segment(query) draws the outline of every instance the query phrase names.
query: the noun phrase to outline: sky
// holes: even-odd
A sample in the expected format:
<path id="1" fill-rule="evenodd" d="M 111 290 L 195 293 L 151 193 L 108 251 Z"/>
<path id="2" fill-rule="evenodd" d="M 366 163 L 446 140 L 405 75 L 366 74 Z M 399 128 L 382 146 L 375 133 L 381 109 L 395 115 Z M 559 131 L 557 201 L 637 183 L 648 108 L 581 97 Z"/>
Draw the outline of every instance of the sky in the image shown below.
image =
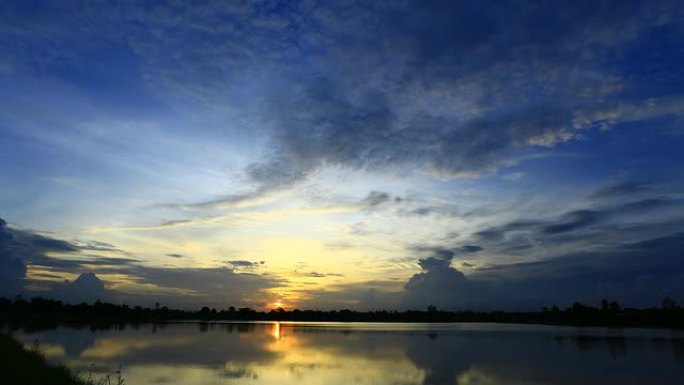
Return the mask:
<path id="1" fill-rule="evenodd" d="M 103 300 L 112 302 L 190 308 L 232 306 L 337 309 L 423 309 L 431 303 L 443 309 L 530 309 L 610 298 L 628 306 L 658 306 L 665 296 L 684 302 L 684 6 L 681 1 L 392 1 L 309 1 L 99 2 L 2 1 L 0 15 L 0 295 L 45 296 L 72 302 Z"/>

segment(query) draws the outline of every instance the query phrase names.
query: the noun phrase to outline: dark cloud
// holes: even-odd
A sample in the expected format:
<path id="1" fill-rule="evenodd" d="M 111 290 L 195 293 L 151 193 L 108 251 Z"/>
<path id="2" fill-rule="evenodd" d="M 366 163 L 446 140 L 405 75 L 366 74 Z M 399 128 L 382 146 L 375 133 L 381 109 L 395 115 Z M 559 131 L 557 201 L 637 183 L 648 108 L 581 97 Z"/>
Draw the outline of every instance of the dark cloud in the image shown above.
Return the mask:
<path id="1" fill-rule="evenodd" d="M 571 212 L 565 214 L 555 223 L 543 226 L 540 230 L 542 233 L 553 234 L 562 233 L 575 230 L 595 224 L 601 219 L 601 213 L 591 210 L 579 210 Z"/>
<path id="2" fill-rule="evenodd" d="M 434 208 L 430 207 L 422 207 L 411 210 L 407 213 L 411 215 L 422 216 L 426 216 L 432 213 Z"/>
<path id="3" fill-rule="evenodd" d="M 524 231 L 538 228 L 543 223 L 542 221 L 528 220 L 516 220 L 503 225 L 486 228 L 475 233 L 476 238 L 482 240 L 482 241 L 493 242 L 501 240 L 507 233 L 515 231 Z"/>
<path id="4" fill-rule="evenodd" d="M 531 237 L 542 239 L 547 236 L 552 236 L 587 229 L 600 224 L 606 224 L 629 216 L 645 214 L 661 209 L 681 207 L 682 201 L 677 199 L 659 198 L 646 199 L 592 209 L 584 209 L 571 211 L 550 219 L 519 219 L 504 224 L 486 228 L 475 233 L 475 238 L 481 241 L 494 243 L 503 241 L 512 234 L 521 232 L 528 233 Z M 522 240 L 526 245 L 528 240 Z"/>
<path id="5" fill-rule="evenodd" d="M 55 258 L 42 255 L 35 255 L 30 261 L 31 265 L 44 266 L 63 270 L 76 269 L 85 269 L 96 266 L 99 267 L 119 267 L 133 265 L 141 261 L 137 259 L 127 258 L 117 258 L 94 255 L 82 256 L 86 258 Z"/>
<path id="6" fill-rule="evenodd" d="M 421 308 L 430 304 L 443 308 L 459 306 L 463 305 L 462 300 L 471 293 L 471 289 L 467 279 L 461 272 L 450 266 L 454 253 L 447 250 L 436 250 L 433 256 L 419 260 L 419 265 L 423 271 L 414 275 L 409 279 L 404 288 L 404 292 L 403 305 L 408 307 L 420 305 Z"/>
<path id="7" fill-rule="evenodd" d="M 468 277 L 449 265 L 451 259 L 438 254 L 418 261 L 423 271 L 413 276 L 406 284 L 403 295 L 404 306 L 422 307 L 432 304 L 452 309 L 535 309 L 555 303 L 566 306 L 576 301 L 596 303 L 603 298 L 613 298 L 629 306 L 656 306 L 665 297 L 684 299 L 684 261 L 679 256 L 684 243 L 684 233 L 675 233 L 670 235 L 637 242 L 628 242 L 602 248 L 598 251 L 582 251 L 549 257 L 539 261 L 497 265 L 475 269 Z"/>
<path id="8" fill-rule="evenodd" d="M 328 76 L 310 77 L 303 83 L 275 92 L 268 108 L 273 117 L 272 144 L 281 163 L 306 173 L 323 165 L 336 164 L 367 169 L 410 164 L 448 175 L 480 173 L 511 159 L 518 145 L 549 146 L 579 138 L 579 129 L 593 127 L 597 121 L 609 125 L 621 119 L 634 119 L 638 106 L 609 122 L 598 117 L 599 112 L 618 108 L 609 87 L 596 87 L 596 73 L 611 79 L 610 70 L 596 66 L 595 58 L 584 61 L 582 53 L 605 54 L 596 47 L 625 43 L 624 22 L 635 28 L 633 38 L 638 39 L 638 29 L 647 29 L 675 5 L 671 2 L 658 9 L 643 9 L 634 3 L 621 6 L 620 23 L 615 23 L 614 7 L 582 7 L 570 5 L 548 9 L 543 6 L 521 9 L 510 4 L 501 4 L 490 9 L 453 4 L 421 3 L 419 8 L 379 7 L 359 18 L 352 17 L 347 21 L 325 18 L 324 30 L 333 30 L 332 37 L 347 30 L 357 59 L 351 67 L 340 66 L 344 81 Z M 458 100 L 462 105 L 460 111 L 432 106 L 410 108 L 417 90 L 438 99 Z M 474 99 L 462 100 L 457 96 L 464 84 L 479 92 Z M 372 66 L 382 67 L 387 57 L 394 59 L 394 69 L 382 72 L 371 70 Z M 602 21 L 578 29 L 574 21 L 586 18 Z M 386 22 L 382 16 L 386 12 L 402 18 L 403 23 Z M 335 55 L 347 57 L 346 45 L 340 45 L 330 51 Z M 526 23 L 542 14 L 554 16 L 544 22 Z M 612 42 L 599 40 L 594 33 L 615 38 Z M 429 89 L 419 86 L 426 83 L 442 85 Z M 354 13 L 353 7 L 342 7 L 344 13 Z M 538 102 L 537 93 L 543 94 L 545 103 Z M 583 111 L 586 119 L 578 119 L 578 111 Z M 569 77 L 560 75 L 571 71 L 576 75 Z M 332 15 L 330 8 L 318 13 Z M 566 52 L 558 51 L 559 46 L 568 47 Z"/>
<path id="9" fill-rule="evenodd" d="M 77 244 L 44 236 L 31 231 L 17 229 L 8 227 L 5 221 L 0 218 L 0 287 L 0 294 L 9 295 L 25 292 L 23 286 L 27 283 L 26 276 L 28 265 L 46 267 L 55 272 L 64 272 L 71 273 L 93 269 L 103 270 L 112 269 L 118 273 L 122 268 L 136 265 L 140 260 L 125 258 L 107 257 L 96 255 L 84 255 L 81 251 L 106 251 L 119 253 L 124 252 L 110 244 L 96 241 L 89 242 L 85 244 Z M 104 288 L 104 284 L 91 272 L 84 272 L 75 281 L 60 283 L 44 282 L 52 291 L 43 294 L 52 296 L 69 301 L 112 300 L 111 293 Z M 44 274 L 33 277 L 40 279 L 41 277 L 53 279 L 60 275 L 52 274 Z M 69 256 L 53 257 L 49 256 L 50 253 L 61 253 Z"/>
<path id="10" fill-rule="evenodd" d="M 503 270 L 510 272 L 516 272 L 517 277 L 530 276 L 542 276 L 550 278 L 557 278 L 569 273 L 573 274 L 591 271 L 603 271 L 604 275 L 620 274 L 628 272 L 645 275 L 655 271 L 666 272 L 670 268 L 673 273 L 684 272 L 684 261 L 679 258 L 677 250 L 684 244 L 684 233 L 676 233 L 670 235 L 650 239 L 643 241 L 623 243 L 601 251 L 592 251 L 580 252 L 559 256 L 541 261 L 491 267 L 482 269 L 483 273 L 487 271 L 492 272 Z"/>
<path id="11" fill-rule="evenodd" d="M 675 208 L 682 205 L 683 201 L 679 199 L 659 198 L 649 198 L 646 199 L 630 202 L 615 207 L 611 210 L 609 212 L 616 215 L 623 214 L 638 214 L 650 210 L 665 208 Z"/>
<path id="12" fill-rule="evenodd" d="M 409 250 L 414 252 L 431 254 L 431 258 L 437 258 L 441 260 L 450 261 L 458 254 L 469 254 L 476 253 L 484 249 L 483 247 L 478 245 L 464 245 L 452 248 L 447 248 L 443 246 L 437 246 L 421 244 L 415 244 L 408 247 Z"/>
<path id="13" fill-rule="evenodd" d="M 384 192 L 375 191 L 371 191 L 361 202 L 365 207 L 372 208 L 388 202 L 393 199 L 388 193 Z"/>
<path id="14" fill-rule="evenodd" d="M 80 273 L 78 278 L 73 281 L 54 285 L 52 289 L 51 295 L 64 301 L 72 303 L 103 301 L 112 301 L 114 297 L 113 293 L 107 290 L 103 282 L 92 272 Z"/>
<path id="15" fill-rule="evenodd" d="M 180 225 L 188 224 L 193 222 L 193 220 L 189 219 L 179 219 L 175 220 L 171 220 L 163 221 L 160 225 L 159 223 L 159 227 L 172 227 Z"/>
<path id="16" fill-rule="evenodd" d="M 129 254 L 129 253 L 109 243 L 97 241 L 90 241 L 85 243 L 74 243 L 74 246 L 82 250 L 90 251 L 109 252 L 123 254 Z"/>
<path id="17" fill-rule="evenodd" d="M 621 244 L 601 251 L 590 251 L 568 254 L 538 262 L 531 262 L 505 266 L 493 267 L 480 271 L 481 277 L 491 278 L 506 276 L 512 278 L 515 283 L 514 287 L 520 293 L 526 293 L 529 298 L 548 302 L 581 300 L 595 302 L 603 298 L 615 298 L 633 306 L 655 306 L 665 297 L 684 298 L 684 264 L 678 256 L 679 251 L 684 244 L 684 234 L 677 233 L 670 235 L 651 239 L 644 241 Z M 544 295 L 532 294 L 536 290 Z"/>
<path id="18" fill-rule="evenodd" d="M 589 199 L 606 199 L 616 197 L 623 197 L 630 196 L 649 191 L 651 187 L 648 183 L 629 180 L 625 180 L 623 181 L 619 181 L 600 189 L 589 195 Z"/>
<path id="19" fill-rule="evenodd" d="M 483 250 L 483 247 L 482 247 L 478 245 L 466 245 L 459 247 L 457 250 L 462 253 L 475 253 Z"/>
<path id="20" fill-rule="evenodd" d="M 408 246 L 408 250 L 420 253 L 426 253 L 433 254 L 441 259 L 452 259 L 455 253 L 449 249 L 442 246 L 437 246 L 425 244 L 416 244 Z"/>
<path id="21" fill-rule="evenodd" d="M 452 205 L 440 205 L 438 206 L 424 206 L 408 210 L 403 210 L 399 211 L 399 215 L 414 216 L 422 217 L 431 216 L 457 217 L 462 215 L 458 208 Z"/>
<path id="22" fill-rule="evenodd" d="M 240 203 L 301 182 L 323 167 L 338 166 L 363 170 L 422 170 L 448 177 L 480 174 L 556 145 L 581 138 L 587 129 L 615 127 L 621 123 L 680 115 L 681 93 L 648 88 L 649 80 L 627 72 L 615 55 L 647 44 L 650 32 L 677 25 L 683 7 L 676 1 L 601 3 L 540 3 L 521 7 L 513 1 L 497 2 L 496 6 L 481 6 L 466 2 L 410 1 L 363 5 L 352 3 L 298 4 L 287 12 L 255 5 L 249 12 L 236 14 L 217 4 L 200 6 L 162 5 L 158 11 L 144 7 L 85 7 L 67 12 L 69 24 L 83 26 L 73 35 L 58 22 L 21 25 L 7 19 L 7 45 L 20 47 L 11 61 L 26 64 L 35 60 L 30 49 L 41 52 L 64 40 L 85 41 L 104 39 L 126 42 L 141 63 L 141 72 L 159 98 L 200 108 L 224 108 L 227 99 L 257 117 L 245 124 L 259 128 L 268 141 L 268 154 L 245 168 L 246 191 L 201 202 L 169 205 L 181 209 L 200 209 Z M 680 66 L 678 58 L 662 57 L 657 71 L 667 73 Z M 202 25 L 202 44 L 197 46 L 197 25 Z M 28 39 L 40 31 L 45 39 Z M 657 57 L 658 47 L 648 51 Z M 620 188 L 598 194 L 617 193 Z M 255 88 L 259 98 L 249 94 Z"/>
<path id="23" fill-rule="evenodd" d="M 265 264 L 265 261 L 261 261 L 255 262 L 257 261 L 237 260 L 231 260 L 225 262 L 229 265 L 230 265 L 235 268 L 245 268 L 250 269 L 255 268 L 261 266 Z"/>
<path id="24" fill-rule="evenodd" d="M 8 227 L 6 222 L 0 218 L 0 278 L 0 293 L 7 295 L 16 294 L 22 292 L 28 264 L 46 264 L 50 261 L 59 261 L 58 259 L 48 257 L 47 253 L 58 253 L 71 254 L 79 252 L 80 248 L 69 242 L 47 237 L 31 231 L 17 229 Z"/>
<path id="25" fill-rule="evenodd" d="M 246 168 L 245 174 L 251 184 L 256 186 L 253 190 L 237 194 L 231 194 L 200 202 L 180 204 L 174 203 L 161 206 L 185 210 L 206 209 L 229 207 L 262 198 L 273 192 L 285 189 L 305 179 L 307 175 L 307 171 L 298 169 L 283 159 L 272 159 L 262 163 L 253 163 Z M 187 222 L 185 221 L 170 221 L 172 225 Z"/>
<path id="26" fill-rule="evenodd" d="M 14 229 L 10 230 L 13 236 L 13 241 L 17 247 L 23 247 L 28 252 L 32 254 L 42 254 L 48 252 L 53 252 L 57 253 L 61 252 L 66 253 L 78 252 L 79 248 L 75 245 L 69 242 L 48 237 L 29 231 Z"/>
<path id="27" fill-rule="evenodd" d="M 175 253 L 170 253 L 165 255 L 173 258 L 184 258 L 185 256 L 186 255 Z"/>
<path id="28" fill-rule="evenodd" d="M 23 281 L 27 270 L 26 265 L 23 259 L 23 252 L 17 249 L 17 245 L 14 244 L 13 235 L 7 227 L 7 223 L 0 218 L 0 294 L 9 295 L 18 293 L 21 289 Z"/>

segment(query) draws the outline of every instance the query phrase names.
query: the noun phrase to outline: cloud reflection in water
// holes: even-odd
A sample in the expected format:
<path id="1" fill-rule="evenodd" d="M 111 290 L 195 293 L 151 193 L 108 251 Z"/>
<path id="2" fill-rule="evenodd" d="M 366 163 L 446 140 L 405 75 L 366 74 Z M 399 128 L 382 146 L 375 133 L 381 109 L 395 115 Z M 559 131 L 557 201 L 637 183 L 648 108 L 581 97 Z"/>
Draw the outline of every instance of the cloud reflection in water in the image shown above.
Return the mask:
<path id="1" fill-rule="evenodd" d="M 353 383 L 366 384 L 588 384 L 670 384 L 684 375 L 684 334 L 667 331 L 584 329 L 521 325 L 453 324 L 302 324 L 283 322 L 279 323 L 186 323 L 101 330 L 60 328 L 36 333 L 16 333 L 15 337 L 30 345 L 37 338 L 49 358 L 85 373 L 92 369 L 99 373 L 122 364 L 127 383 L 134 384 L 319 384 Z"/>

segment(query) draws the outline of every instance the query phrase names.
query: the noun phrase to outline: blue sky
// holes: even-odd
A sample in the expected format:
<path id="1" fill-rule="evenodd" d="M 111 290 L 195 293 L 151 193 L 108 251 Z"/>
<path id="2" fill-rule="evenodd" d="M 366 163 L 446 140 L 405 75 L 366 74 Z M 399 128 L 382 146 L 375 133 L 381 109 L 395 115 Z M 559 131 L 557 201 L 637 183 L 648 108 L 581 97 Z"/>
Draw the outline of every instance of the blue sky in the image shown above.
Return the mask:
<path id="1" fill-rule="evenodd" d="M 444 308 L 529 308 L 611 298 L 636 306 L 654 305 L 667 295 L 684 301 L 684 263 L 680 257 L 683 240 L 684 112 L 684 7 L 677 1 L 541 2 L 359 2 L 305 1 L 64 3 L 9 1 L 0 6 L 0 216 L 3 220 L 0 265 L 4 294 L 48 295 L 71 300 L 106 298 L 113 301 L 189 306 L 193 304 L 337 308 L 424 307 L 432 303 Z"/>

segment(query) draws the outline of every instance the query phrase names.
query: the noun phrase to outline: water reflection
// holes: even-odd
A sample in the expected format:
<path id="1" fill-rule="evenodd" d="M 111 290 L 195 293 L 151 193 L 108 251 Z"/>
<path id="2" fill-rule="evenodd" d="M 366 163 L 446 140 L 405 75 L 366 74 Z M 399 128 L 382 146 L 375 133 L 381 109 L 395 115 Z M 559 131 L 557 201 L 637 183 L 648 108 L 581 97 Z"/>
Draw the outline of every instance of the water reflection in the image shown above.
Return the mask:
<path id="1" fill-rule="evenodd" d="M 348 383 L 371 384 L 603 384 L 674 384 L 684 376 L 684 335 L 668 331 L 584 329 L 534 326 L 438 324 L 347 324 L 331 323 L 305 324 L 276 322 L 272 323 L 185 323 L 114 328 L 109 330 L 61 328 L 39 332 L 13 332 L 15 337 L 30 345 L 36 338 L 46 356 L 82 372 L 104 372 L 122 365 L 127 385 L 157 384 L 331 384 Z"/>
<path id="2" fill-rule="evenodd" d="M 280 322 L 274 322 L 273 325 L 273 335 L 274 339 L 279 340 L 281 339 Z"/>

